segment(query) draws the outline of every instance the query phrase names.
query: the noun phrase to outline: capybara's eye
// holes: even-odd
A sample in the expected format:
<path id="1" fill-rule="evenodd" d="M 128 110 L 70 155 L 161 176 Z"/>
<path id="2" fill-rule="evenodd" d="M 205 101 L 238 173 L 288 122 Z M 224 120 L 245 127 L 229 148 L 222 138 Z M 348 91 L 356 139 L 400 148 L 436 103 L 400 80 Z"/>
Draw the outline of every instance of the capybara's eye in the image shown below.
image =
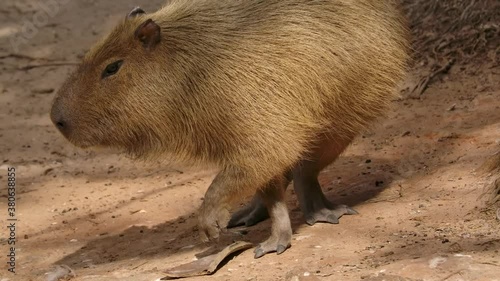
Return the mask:
<path id="1" fill-rule="evenodd" d="M 123 63 L 123 60 L 119 60 L 117 61 L 112 63 L 107 66 L 106 67 L 102 74 L 102 78 L 104 79 L 105 78 L 113 75 L 117 73 Z"/>

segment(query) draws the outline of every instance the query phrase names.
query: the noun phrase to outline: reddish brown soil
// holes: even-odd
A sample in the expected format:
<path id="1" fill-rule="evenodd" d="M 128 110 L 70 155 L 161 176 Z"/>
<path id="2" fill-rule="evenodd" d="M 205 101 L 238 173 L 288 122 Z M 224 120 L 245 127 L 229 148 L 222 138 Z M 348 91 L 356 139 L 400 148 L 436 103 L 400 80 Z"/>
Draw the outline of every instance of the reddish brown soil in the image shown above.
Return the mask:
<path id="1" fill-rule="evenodd" d="M 484 189 L 499 175 L 474 172 L 489 156 L 500 150 L 500 72 L 495 54 L 486 52 L 483 60 L 457 60 L 448 73 L 437 74 L 419 98 L 404 98 L 395 102 L 393 111 L 373 129 L 362 134 L 337 162 L 323 172 L 320 179 L 328 198 L 355 207 L 360 215 L 344 216 L 339 225 L 318 224 L 312 227 L 305 224 L 294 194 L 289 190 L 288 202 L 294 229 L 292 247 L 280 256 L 270 254 L 256 261 L 249 250 L 231 260 L 212 276 L 196 278 L 192 280 L 500 280 L 500 225 L 492 211 L 484 211 Z M 138 1 L 80 0 L 66 3 L 17 50 L 13 50 L 11 38 L 23 33 L 21 27 L 25 21 L 31 21 L 40 10 L 32 0 L 2 1 L 0 12 L 0 179 L 1 184 L 0 215 L 3 227 L 7 222 L 6 192 L 7 168 L 13 165 L 17 170 L 17 213 L 18 219 L 16 276 L 7 271 L 7 231 L 2 227 L 0 280 L 44 280 L 55 265 L 67 265 L 77 274 L 72 280 L 155 280 L 164 276 L 161 271 L 174 265 L 189 262 L 206 247 L 198 241 L 195 213 L 214 174 L 209 171 L 174 171 L 156 163 L 145 164 L 135 163 L 126 157 L 103 151 L 89 152 L 74 148 L 58 133 L 49 120 L 48 113 L 54 93 L 85 51 L 132 8 Z M 449 53 L 440 60 L 427 61 L 420 56 L 407 81 L 409 86 L 428 74 L 435 62 L 441 64 L 456 53 Z M 257 243 L 269 235 L 270 221 L 249 228 L 241 239 Z M 163 1 L 151 0 L 142 5 L 145 10 L 155 10 Z"/>

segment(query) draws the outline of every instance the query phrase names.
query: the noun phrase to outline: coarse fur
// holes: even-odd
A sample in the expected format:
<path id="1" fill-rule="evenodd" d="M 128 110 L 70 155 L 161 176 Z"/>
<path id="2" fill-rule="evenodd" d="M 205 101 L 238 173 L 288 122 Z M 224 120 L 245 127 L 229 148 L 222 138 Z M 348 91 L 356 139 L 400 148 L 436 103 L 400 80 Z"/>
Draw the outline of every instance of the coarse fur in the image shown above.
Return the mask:
<path id="1" fill-rule="evenodd" d="M 306 159 L 321 138 L 340 145 L 339 151 L 374 120 L 386 114 L 391 100 L 396 97 L 395 87 L 404 74 L 408 50 L 408 34 L 405 23 L 394 0 L 172 0 L 158 11 L 125 19 L 109 35 L 90 50 L 77 70 L 66 82 L 57 95 L 52 111 L 53 120 L 62 116 L 71 128 L 65 135 L 74 144 L 81 147 L 98 146 L 118 147 L 139 158 L 147 159 L 168 157 L 169 161 L 194 164 L 208 164 L 236 174 L 245 174 L 243 183 L 233 184 L 235 189 L 226 201 L 251 193 Z M 150 18 L 161 28 L 161 41 L 152 49 L 147 49 L 134 36 L 135 29 Z M 121 59 L 124 63 L 116 75 L 103 79 L 100 75 L 107 65 Z"/>

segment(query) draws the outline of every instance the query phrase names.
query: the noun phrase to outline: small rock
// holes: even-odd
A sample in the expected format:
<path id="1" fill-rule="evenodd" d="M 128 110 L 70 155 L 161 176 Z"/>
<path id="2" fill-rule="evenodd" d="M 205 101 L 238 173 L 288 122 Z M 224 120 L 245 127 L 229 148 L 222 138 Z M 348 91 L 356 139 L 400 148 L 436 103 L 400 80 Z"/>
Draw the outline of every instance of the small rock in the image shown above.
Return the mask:
<path id="1" fill-rule="evenodd" d="M 188 245 L 183 247 L 179 250 L 184 250 L 191 249 L 195 247 L 195 245 Z"/>
<path id="2" fill-rule="evenodd" d="M 312 236 L 310 235 L 300 235 L 295 237 L 292 239 L 298 241 L 309 238 Z"/>
<path id="3" fill-rule="evenodd" d="M 56 90 L 53 88 L 34 88 L 36 89 L 32 89 L 32 92 L 36 94 L 49 94 L 54 92 Z"/>
<path id="4" fill-rule="evenodd" d="M 429 267 L 432 268 L 436 268 L 441 264 L 447 261 L 448 260 L 444 257 L 438 257 L 431 259 L 429 262 Z"/>
<path id="5" fill-rule="evenodd" d="M 463 251 L 463 250 L 460 244 L 459 244 L 455 242 L 456 243 L 451 244 L 449 250 L 450 248 L 450 252 L 459 252 Z"/>
<path id="6" fill-rule="evenodd" d="M 46 169 L 43 173 L 44 176 L 49 174 L 50 173 L 54 170 L 53 168 L 50 168 Z"/>
<path id="7" fill-rule="evenodd" d="M 381 255 L 383 257 L 387 257 L 392 255 L 395 253 L 392 251 L 388 251 L 390 252 L 386 252 Z"/>
<path id="8" fill-rule="evenodd" d="M 250 232 L 247 230 L 237 230 L 239 231 L 235 232 L 241 235 L 246 235 Z"/>
<path id="9" fill-rule="evenodd" d="M 71 279 L 76 276 L 76 275 L 72 269 L 65 265 L 57 265 L 55 269 L 53 271 L 49 272 L 46 273 L 46 280 L 49 281 L 54 281 L 63 280 L 61 279 L 67 280 Z"/>

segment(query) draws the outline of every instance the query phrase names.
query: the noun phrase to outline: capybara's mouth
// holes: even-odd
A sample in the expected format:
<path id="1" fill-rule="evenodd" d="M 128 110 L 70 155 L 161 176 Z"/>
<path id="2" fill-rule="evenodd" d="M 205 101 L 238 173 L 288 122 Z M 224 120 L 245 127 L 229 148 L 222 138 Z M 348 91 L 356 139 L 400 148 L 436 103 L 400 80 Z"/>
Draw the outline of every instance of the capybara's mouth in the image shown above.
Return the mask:
<path id="1" fill-rule="evenodd" d="M 83 143 L 81 140 L 79 141 L 78 142 L 72 139 L 68 139 L 70 143 L 74 145 L 76 147 L 83 149 L 88 149 L 93 147 L 97 145 L 93 144 L 90 142 L 83 141 Z"/>
<path id="2" fill-rule="evenodd" d="M 125 152 L 125 149 L 114 146 L 108 145 L 110 144 L 97 143 L 87 140 L 84 141 L 80 140 L 78 142 L 71 140 L 69 140 L 71 144 L 80 149 L 84 150 L 102 152 L 102 151 L 107 152 L 119 154 Z"/>
<path id="3" fill-rule="evenodd" d="M 72 135 L 67 136 L 63 134 L 66 139 L 74 146 L 83 149 L 87 149 L 99 146 L 99 144 L 94 141 L 91 140 L 90 136 L 85 137 Z"/>

